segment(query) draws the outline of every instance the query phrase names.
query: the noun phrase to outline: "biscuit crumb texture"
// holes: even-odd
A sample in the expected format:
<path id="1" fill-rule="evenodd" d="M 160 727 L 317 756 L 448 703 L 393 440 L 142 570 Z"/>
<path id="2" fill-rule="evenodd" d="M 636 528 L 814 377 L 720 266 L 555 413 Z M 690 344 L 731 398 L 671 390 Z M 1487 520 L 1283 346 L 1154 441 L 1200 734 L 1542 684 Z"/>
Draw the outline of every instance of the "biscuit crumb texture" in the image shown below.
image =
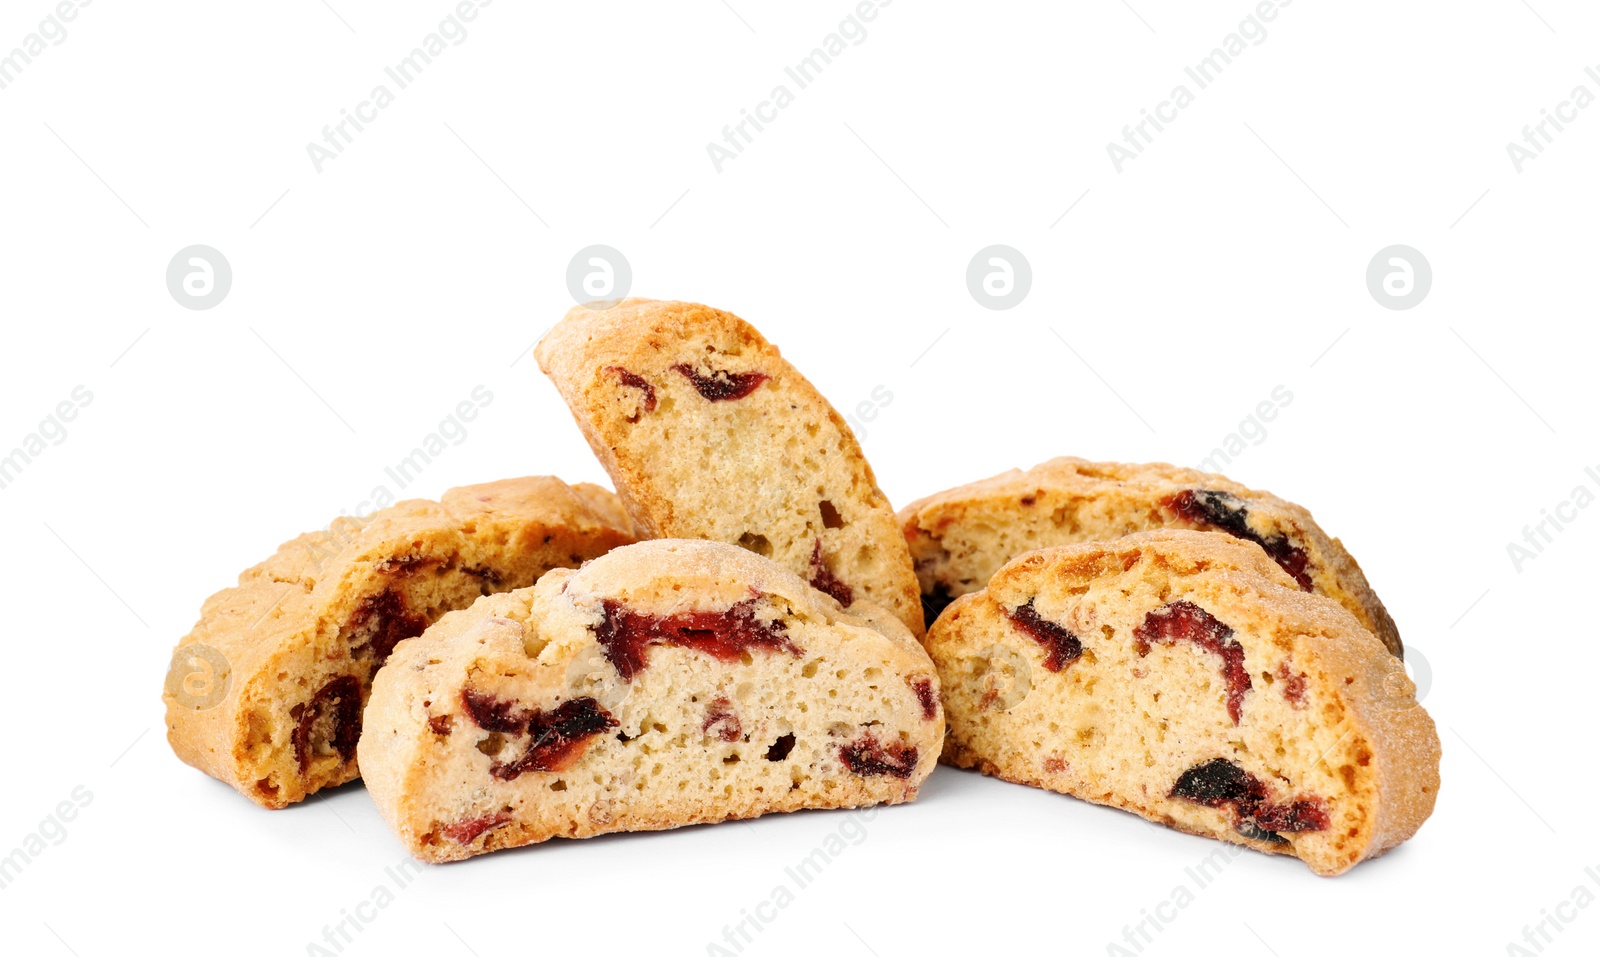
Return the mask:
<path id="1" fill-rule="evenodd" d="M 1302 588 L 1335 598 L 1398 657 L 1404 652 L 1396 625 L 1357 564 L 1339 541 L 1326 534 L 1302 507 L 1220 476 L 1160 463 L 1126 464 L 1060 457 L 1026 470 L 1011 471 L 923 498 L 902 508 L 897 517 L 911 551 L 929 626 L 951 600 L 982 588 L 999 567 L 1021 553 L 1043 547 L 1113 539 L 1132 533 L 1166 528 L 1222 531 L 1263 548 Z"/>
<path id="2" fill-rule="evenodd" d="M 860 599 L 889 609 L 919 638 L 925 630 L 911 558 L 892 512 L 853 433 L 824 397 L 751 326 L 732 314 L 698 304 L 632 299 L 604 308 L 576 307 L 541 340 L 535 353 L 541 368 L 550 376 L 615 485 L 643 538 L 701 538 L 734 544 L 777 562 L 848 607 Z"/>
<path id="3" fill-rule="evenodd" d="M 410 853 L 427 862 L 444 862 L 549 839 L 715 822 L 803 808 L 837 808 L 909 801 L 938 761 L 944 727 L 934 666 L 910 631 L 891 614 L 861 601 L 871 619 L 850 613 L 777 564 L 725 543 L 658 539 L 619 549 L 576 570 L 553 570 L 532 587 L 481 599 L 469 609 L 448 614 L 422 636 L 402 643 L 376 681 L 358 751 L 367 789 Z"/>
<path id="4" fill-rule="evenodd" d="M 613 493 L 594 485 L 568 485 L 552 477 L 526 477 L 448 490 L 441 501 L 409 500 L 361 518 L 340 517 L 327 530 L 305 534 L 283 545 L 273 557 L 241 574 L 239 584 L 207 599 L 199 622 L 174 652 L 175 671 L 202 651 L 227 664 L 227 690 L 220 701 L 196 700 L 169 682 L 165 694 L 169 743 L 183 761 L 230 785 L 261 806 L 278 809 L 359 776 L 356 752 L 363 706 L 373 678 L 399 641 L 419 635 L 445 612 L 467 607 L 482 596 L 530 585 L 551 568 L 572 567 L 633 540 L 631 523 Z"/>
<path id="5" fill-rule="evenodd" d="M 941 679 L 949 727 L 943 759 L 954 765 L 1130 811 L 1162 825 L 1267 852 L 1297 856 L 1319 875 L 1335 875 L 1410 838 L 1433 810 L 1439 783 L 1440 746 L 1433 721 L 1416 701 L 1414 685 L 1380 642 L 1336 601 L 1304 590 L 1259 548 L 1219 532 L 1163 531 L 1133 534 L 1117 541 L 1052 547 L 1025 553 L 1000 569 L 981 590 L 955 600 L 926 638 Z"/>

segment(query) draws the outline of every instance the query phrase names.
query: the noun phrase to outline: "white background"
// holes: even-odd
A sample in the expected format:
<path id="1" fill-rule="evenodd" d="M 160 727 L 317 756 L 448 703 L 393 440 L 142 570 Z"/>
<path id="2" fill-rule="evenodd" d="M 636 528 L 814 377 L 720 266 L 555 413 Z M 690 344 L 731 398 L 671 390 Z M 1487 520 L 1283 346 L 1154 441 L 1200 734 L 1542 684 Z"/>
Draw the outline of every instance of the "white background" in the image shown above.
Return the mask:
<path id="1" fill-rule="evenodd" d="M 291 536 L 351 510 L 478 384 L 494 400 L 404 494 L 532 472 L 605 480 L 528 348 L 571 304 L 564 272 L 577 249 L 603 242 L 632 262 L 634 295 L 704 300 L 758 325 L 845 412 L 883 385 L 893 396 L 862 439 L 893 502 L 1058 455 L 1196 464 L 1280 384 L 1294 399 L 1227 471 L 1305 505 L 1356 554 L 1433 678 L 1425 699 L 1444 744 L 1438 811 L 1411 843 L 1336 880 L 1316 879 L 1296 860 L 1241 855 L 1144 949 L 1149 954 L 1503 953 L 1600 864 L 1594 808 L 1595 560 L 1600 508 L 1587 508 L 1519 571 L 1506 548 L 1600 469 L 1594 414 L 1597 105 L 1585 109 L 1519 174 L 1505 148 L 1600 67 L 1600 12 L 1574 0 L 1294 3 L 1121 174 L 1105 151 L 1253 9 L 1234 3 L 893 4 L 719 174 L 705 151 L 851 11 L 850 3 L 494 4 L 320 174 L 305 151 L 453 9 L 447 1 L 117 4 L 99 0 L 0 93 L 0 310 L 4 331 L 0 453 L 20 442 L 79 384 L 94 398 L 0 495 L 7 622 L 0 856 L 23 841 L 80 784 L 93 800 L 0 896 L 5 953 L 111 955 L 140 942 L 160 951 L 301 954 L 406 858 L 357 784 L 280 813 L 263 811 L 175 759 L 164 742 L 159 690 L 172 646 L 210 595 Z M 888 810 L 746 949 L 761 954 L 1104 953 L 1216 846 L 1065 797 L 939 768 L 915 804 Z M 846 818 L 814 812 L 665 833 L 548 844 L 424 871 L 345 953 L 702 953 Z M 1031 293 L 1009 312 L 980 308 L 963 278 L 973 252 L 996 242 L 1022 249 L 1034 269 Z M 180 308 L 163 280 L 175 251 L 198 242 L 221 249 L 234 269 L 230 295 L 209 312 Z M 1381 308 L 1363 279 L 1376 250 L 1413 245 L 1433 264 L 1432 292 L 1406 312 Z M 46 0 L 8 0 L 0 12 L 0 53 L 21 41 L 53 9 Z M 1600 906 L 1575 915 L 1547 953 L 1592 953 L 1600 939 Z"/>

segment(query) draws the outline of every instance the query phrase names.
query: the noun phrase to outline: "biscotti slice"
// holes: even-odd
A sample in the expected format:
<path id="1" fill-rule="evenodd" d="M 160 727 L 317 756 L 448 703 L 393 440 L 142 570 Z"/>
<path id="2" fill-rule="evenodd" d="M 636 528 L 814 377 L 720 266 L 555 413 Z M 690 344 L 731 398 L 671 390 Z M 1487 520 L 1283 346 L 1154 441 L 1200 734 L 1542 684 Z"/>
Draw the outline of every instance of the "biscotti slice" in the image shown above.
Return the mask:
<path id="1" fill-rule="evenodd" d="M 937 761 L 944 727 L 933 663 L 897 618 L 862 601 L 855 606 L 875 617 L 851 615 L 778 564 L 721 542 L 657 540 L 621 548 L 574 571 L 551 571 L 533 588 L 487 597 L 402 644 L 375 682 L 358 751 L 367 789 L 407 849 L 422 861 L 444 862 L 543 840 L 724 821 L 804 808 L 834 808 L 909 801 Z"/>
<path id="2" fill-rule="evenodd" d="M 644 538 L 704 538 L 731 543 L 777 561 L 848 608 L 858 598 L 889 608 L 920 638 L 924 630 L 916 579 L 892 510 L 848 426 L 816 389 L 749 324 L 729 313 L 696 304 L 633 299 L 605 309 L 577 306 L 540 341 L 535 353 L 610 476 Z"/>
<path id="3" fill-rule="evenodd" d="M 1307 509 L 1216 475 L 1164 464 L 1097 463 L 1062 456 L 1025 471 L 1016 470 L 929 496 L 904 507 L 897 515 L 913 557 L 929 625 L 952 599 L 982 588 L 996 570 L 1016 555 L 1041 547 L 1107 540 L 1135 532 L 1165 528 L 1221 531 L 1262 547 L 1303 589 L 1335 598 L 1398 657 L 1404 652 L 1396 625 L 1350 554 L 1315 523 Z"/>
<path id="4" fill-rule="evenodd" d="M 1432 720 L 1414 698 L 1415 687 L 1380 642 L 1335 600 L 1304 591 L 1259 548 L 1217 532 L 1162 531 L 1025 553 L 1000 569 L 982 590 L 956 600 L 930 630 L 926 643 L 939 671 L 949 729 L 943 758 L 954 765 L 1127 810 L 1180 830 L 1303 860 L 1319 875 L 1335 875 L 1408 839 L 1432 812 L 1439 783 L 1440 744 Z"/>
<path id="5" fill-rule="evenodd" d="M 283 545 L 273 557 L 241 574 L 238 585 L 208 598 L 197 626 L 176 648 L 164 691 L 169 741 L 179 757 L 265 807 L 279 808 L 359 776 L 355 753 L 363 707 L 373 677 L 398 641 L 418 635 L 445 611 L 466 607 L 483 595 L 528 586 L 553 567 L 573 566 L 633 540 L 631 525 L 615 495 L 595 485 L 570 486 L 552 477 L 527 477 L 449 490 L 440 502 L 410 499 L 362 518 L 337 518 L 327 530 L 303 535 Z"/>

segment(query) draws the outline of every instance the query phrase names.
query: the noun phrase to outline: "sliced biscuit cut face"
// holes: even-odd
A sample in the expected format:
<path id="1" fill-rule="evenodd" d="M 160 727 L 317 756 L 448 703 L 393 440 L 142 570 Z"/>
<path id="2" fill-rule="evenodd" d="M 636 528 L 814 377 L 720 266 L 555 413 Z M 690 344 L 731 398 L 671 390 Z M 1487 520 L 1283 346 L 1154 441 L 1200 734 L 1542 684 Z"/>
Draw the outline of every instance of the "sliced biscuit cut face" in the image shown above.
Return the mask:
<path id="1" fill-rule="evenodd" d="M 543 338 L 536 350 L 537 361 L 556 386 L 598 458 L 606 468 L 644 538 L 705 538 L 733 544 L 778 562 L 846 607 L 861 599 L 890 609 L 920 638 L 925 626 L 910 556 L 890 506 L 849 427 L 827 401 L 759 332 L 735 315 L 698 304 L 631 299 L 606 309 L 575 308 Z"/>
<path id="2" fill-rule="evenodd" d="M 1261 548 L 1304 591 L 1326 595 L 1338 601 L 1398 657 L 1404 650 L 1396 625 L 1357 564 L 1339 541 L 1326 534 L 1302 507 L 1220 476 L 1163 464 L 1099 463 L 1063 456 L 1025 471 L 1016 470 L 932 495 L 905 506 L 897 515 L 914 560 L 928 626 L 954 598 L 981 589 L 999 567 L 1018 555 L 1037 548 L 1113 539 L 1128 534 L 1167 528 L 1222 532 Z"/>
<path id="3" fill-rule="evenodd" d="M 481 599 L 469 609 L 447 615 L 421 637 L 403 643 L 375 683 L 358 752 L 367 789 L 407 849 L 422 861 L 445 862 L 542 840 L 723 821 L 805 808 L 834 808 L 909 801 L 937 761 L 944 728 L 934 665 L 903 624 L 881 608 L 859 603 L 872 619 L 850 614 L 775 563 L 724 543 L 661 539 L 618 549 L 576 571 L 551 571 L 534 587 Z"/>
<path id="4" fill-rule="evenodd" d="M 182 760 L 229 784 L 263 807 L 279 808 L 359 776 L 356 754 L 364 702 L 373 678 L 403 640 L 417 636 L 446 612 L 467 607 L 482 596 L 530 585 L 551 568 L 572 567 L 632 540 L 631 523 L 613 494 L 597 486 L 570 486 L 552 477 L 529 477 L 452 489 L 439 502 L 410 500 L 361 518 L 339 518 L 327 531 L 305 534 L 282 546 L 273 557 L 240 575 L 239 585 L 210 597 L 194 630 L 176 648 L 164 695 L 170 744 Z"/>
<path id="5" fill-rule="evenodd" d="M 1273 853 L 1298 856 L 1318 874 L 1334 875 L 1409 838 L 1432 811 L 1438 786 L 1439 743 L 1433 722 L 1415 699 L 1413 686 L 1381 643 L 1335 601 L 1305 591 L 1260 549 L 1217 532 L 1170 531 L 1135 534 L 1112 542 L 1048 548 L 1023 554 L 999 570 L 984 589 L 954 601 L 926 638 L 941 678 L 949 730 L 943 757 L 951 764 L 1127 810 L 1161 824 Z"/>

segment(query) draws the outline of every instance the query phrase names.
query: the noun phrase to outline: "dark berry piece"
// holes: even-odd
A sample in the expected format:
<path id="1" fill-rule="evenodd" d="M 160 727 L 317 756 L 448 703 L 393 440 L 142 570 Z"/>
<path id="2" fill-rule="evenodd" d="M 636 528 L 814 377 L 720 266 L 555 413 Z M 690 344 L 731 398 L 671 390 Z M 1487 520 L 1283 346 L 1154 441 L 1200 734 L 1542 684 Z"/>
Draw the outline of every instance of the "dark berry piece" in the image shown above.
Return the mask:
<path id="1" fill-rule="evenodd" d="M 315 745 L 324 742 L 331 746 L 347 764 L 354 757 L 361 730 L 360 724 L 362 700 L 360 682 L 355 676 L 345 675 L 334 678 L 322 686 L 308 701 L 291 710 L 291 715 L 298 720 L 291 737 L 301 774 L 309 769 Z"/>
<path id="2" fill-rule="evenodd" d="M 1268 787 L 1256 777 L 1227 759 L 1218 757 L 1191 767 L 1180 775 L 1168 796 L 1213 808 L 1232 808 L 1235 830 L 1243 836 L 1272 843 L 1285 841 L 1279 834 L 1326 830 L 1331 821 L 1326 804 L 1320 797 L 1302 797 L 1286 803 L 1273 803 Z"/>
<path id="3" fill-rule="evenodd" d="M 1215 808 L 1231 803 L 1257 804 L 1266 798 L 1267 792 L 1259 780 L 1235 763 L 1219 757 L 1187 769 L 1180 775 L 1169 796 Z"/>
<path id="4" fill-rule="evenodd" d="M 1218 529 L 1236 537 L 1257 544 L 1306 591 L 1312 591 L 1313 586 L 1309 573 L 1310 562 L 1305 550 L 1293 544 L 1287 535 L 1280 533 L 1269 537 L 1261 535 L 1251 528 L 1248 522 L 1249 510 L 1243 500 L 1229 493 L 1215 490 L 1191 489 L 1178 493 L 1163 500 L 1162 504 L 1182 518 L 1194 524 Z"/>
<path id="5" fill-rule="evenodd" d="M 442 833 L 448 839 L 462 845 L 470 844 L 486 831 L 509 822 L 512 817 L 508 814 L 503 812 L 496 814 L 488 814 L 454 823 L 444 828 Z"/>
<path id="6" fill-rule="evenodd" d="M 1235 824 L 1235 831 L 1246 838 L 1273 844 L 1285 844 L 1289 843 L 1288 839 L 1275 832 L 1264 830 L 1253 821 L 1249 820 L 1241 820 Z"/>
<path id="7" fill-rule="evenodd" d="M 657 407 L 657 400 L 654 387 L 641 376 L 619 366 L 611 366 L 607 371 L 615 373 L 622 385 L 641 390 L 644 396 L 641 409 L 646 413 L 653 412 Z M 637 421 L 638 415 L 629 417 L 629 421 Z"/>
<path id="8" fill-rule="evenodd" d="M 442 562 L 437 558 L 412 555 L 407 555 L 383 560 L 377 563 L 375 567 L 378 572 L 394 577 L 401 578 L 413 576 L 428 568 L 439 566 Z"/>
<path id="9" fill-rule="evenodd" d="M 854 773 L 862 776 L 889 775 L 903 779 L 908 778 L 915 769 L 918 758 L 918 748 L 899 741 L 882 744 L 871 731 L 866 731 L 854 741 L 840 748 L 840 758 L 845 767 Z"/>
<path id="10" fill-rule="evenodd" d="M 709 401 L 721 401 L 742 399 L 750 394 L 770 377 L 758 372 L 744 373 L 731 373 L 717 369 L 708 375 L 702 374 L 692 365 L 680 363 L 671 368 L 685 376 L 702 396 Z"/>
<path id="11" fill-rule="evenodd" d="M 1284 682 L 1283 693 L 1287 701 L 1297 709 L 1305 707 L 1306 703 L 1307 675 L 1303 672 L 1297 674 L 1291 671 L 1290 663 L 1286 660 L 1279 664 L 1278 678 Z"/>
<path id="12" fill-rule="evenodd" d="M 790 733 L 781 736 L 770 746 L 765 755 L 767 761 L 783 761 L 787 758 L 795 746 L 796 738 L 795 734 Z"/>
<path id="13" fill-rule="evenodd" d="M 371 656 L 378 667 L 384 663 L 399 641 L 421 635 L 430 624 L 425 616 L 412 613 L 404 594 L 391 589 L 386 590 L 364 600 L 352 615 L 347 626 L 348 633 L 354 638 L 363 638 L 353 651 L 356 656 Z"/>
<path id="14" fill-rule="evenodd" d="M 1258 826 L 1266 830 L 1279 833 L 1286 833 L 1326 830 L 1331 821 L 1324 801 L 1316 798 L 1304 798 L 1282 804 L 1264 804 L 1251 810 L 1249 815 Z"/>
<path id="15" fill-rule="evenodd" d="M 732 708 L 730 699 L 719 697 L 712 702 L 702 726 L 703 733 L 715 733 L 723 742 L 735 742 L 742 738 L 742 723 Z"/>
<path id="16" fill-rule="evenodd" d="M 823 557 L 821 539 L 816 539 L 810 563 L 811 577 L 809 584 L 814 588 L 836 599 L 841 606 L 848 607 L 853 603 L 853 590 L 833 573 Z"/>
<path id="17" fill-rule="evenodd" d="M 784 651 L 798 656 L 799 650 L 789 642 L 782 620 L 759 621 L 755 615 L 760 599 L 752 598 L 735 604 L 726 611 L 700 611 L 658 616 L 633 612 L 613 599 L 602 599 L 602 619 L 593 629 L 609 660 L 627 682 L 647 666 L 645 654 L 650 645 L 659 644 L 690 648 L 723 661 L 737 661 L 747 649 L 756 648 L 769 652 Z"/>
<path id="18" fill-rule="evenodd" d="M 1228 710 L 1235 726 L 1240 722 L 1244 695 L 1253 685 L 1245 667 L 1243 647 L 1233 637 L 1233 630 L 1200 607 L 1181 599 L 1150 612 L 1142 624 L 1135 629 L 1136 649 L 1141 658 L 1148 655 L 1153 643 L 1173 644 L 1179 641 L 1189 641 L 1221 657 L 1223 674 L 1227 689 Z"/>
<path id="19" fill-rule="evenodd" d="M 508 763 L 498 763 L 491 767 L 491 774 L 499 780 L 512 780 L 528 771 L 543 772 L 564 770 L 582 757 L 593 737 L 618 726 L 618 722 L 592 696 L 567 701 L 551 711 L 533 711 L 526 732 L 533 738 L 520 757 Z"/>
<path id="20" fill-rule="evenodd" d="M 932 685 L 932 679 L 923 678 L 911 681 L 911 686 L 920 705 L 923 719 L 932 720 L 937 712 L 937 702 Z"/>
<path id="21" fill-rule="evenodd" d="M 1035 610 L 1033 598 L 1029 602 L 1006 614 L 1016 627 L 1046 649 L 1047 654 L 1044 666 L 1049 671 L 1058 672 L 1081 657 L 1083 650 L 1080 639 L 1063 626 L 1043 618 Z"/>
<path id="22" fill-rule="evenodd" d="M 504 584 L 505 578 L 501 572 L 487 567 L 475 566 L 469 566 L 459 569 L 465 574 L 478 579 L 483 584 L 486 594 Z"/>
<path id="23" fill-rule="evenodd" d="M 534 712 L 518 710 L 516 701 L 468 688 L 462 691 L 462 703 L 469 717 L 481 728 L 487 731 L 514 734 L 525 733 Z"/>
<path id="24" fill-rule="evenodd" d="M 447 714 L 430 717 L 429 722 L 430 729 L 436 734 L 441 736 L 450 734 L 453 727 L 453 715 Z"/>

